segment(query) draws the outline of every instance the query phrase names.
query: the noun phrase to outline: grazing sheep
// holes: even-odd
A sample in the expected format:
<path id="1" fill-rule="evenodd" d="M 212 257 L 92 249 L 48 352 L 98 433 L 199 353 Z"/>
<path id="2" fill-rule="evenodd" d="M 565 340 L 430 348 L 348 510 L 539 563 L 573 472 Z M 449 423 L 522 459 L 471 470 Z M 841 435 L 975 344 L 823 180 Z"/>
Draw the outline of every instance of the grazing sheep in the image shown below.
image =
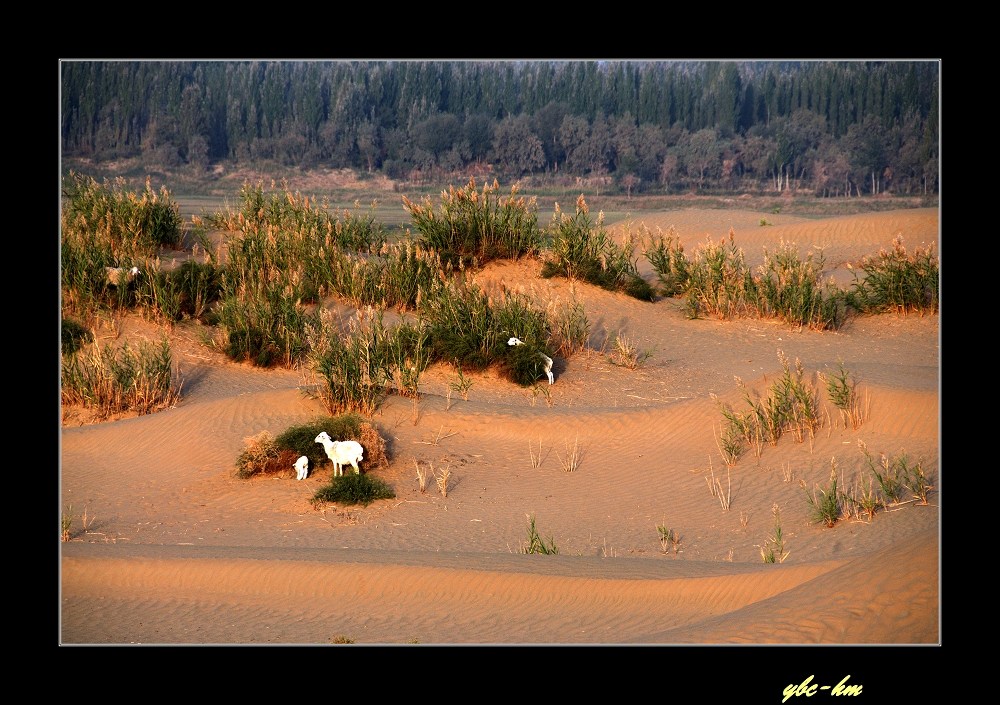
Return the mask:
<path id="1" fill-rule="evenodd" d="M 117 267 L 105 266 L 108 284 L 115 286 L 125 285 L 135 280 L 140 271 L 135 265 L 129 269 L 122 267 Z"/>
<path id="2" fill-rule="evenodd" d="M 553 364 L 553 360 L 543 353 L 539 352 L 540 357 L 544 360 L 544 370 L 547 376 L 550 385 L 554 383 L 554 376 L 552 370 Z M 508 346 L 516 346 L 525 344 L 523 341 L 515 337 L 511 337 L 508 341 Z"/>
<path id="3" fill-rule="evenodd" d="M 297 480 L 302 480 L 308 478 L 308 456 L 300 456 L 293 466 L 297 474 Z"/>
<path id="4" fill-rule="evenodd" d="M 321 444 L 334 466 L 334 476 L 343 476 L 343 465 L 349 463 L 353 466 L 356 474 L 360 474 L 359 462 L 363 460 L 363 448 L 357 441 L 333 441 L 324 430 L 316 437 L 315 442 Z"/>

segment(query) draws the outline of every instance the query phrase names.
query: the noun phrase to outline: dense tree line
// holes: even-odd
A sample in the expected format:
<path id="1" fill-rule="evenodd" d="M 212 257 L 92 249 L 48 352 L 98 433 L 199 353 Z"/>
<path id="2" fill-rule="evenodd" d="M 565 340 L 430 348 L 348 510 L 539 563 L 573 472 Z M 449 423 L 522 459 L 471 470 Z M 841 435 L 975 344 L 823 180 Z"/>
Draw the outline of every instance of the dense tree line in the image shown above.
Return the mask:
<path id="1" fill-rule="evenodd" d="M 630 191 L 813 189 L 818 195 L 936 193 L 938 186 L 939 122 L 939 65 L 937 61 L 827 62 L 523 61 L 68 61 L 61 64 L 61 122 L 63 155 L 100 161 L 135 156 L 168 167 L 273 162 L 291 166 L 353 168 L 400 178 L 429 177 L 489 165 L 507 179 L 532 174 L 609 178 Z"/>

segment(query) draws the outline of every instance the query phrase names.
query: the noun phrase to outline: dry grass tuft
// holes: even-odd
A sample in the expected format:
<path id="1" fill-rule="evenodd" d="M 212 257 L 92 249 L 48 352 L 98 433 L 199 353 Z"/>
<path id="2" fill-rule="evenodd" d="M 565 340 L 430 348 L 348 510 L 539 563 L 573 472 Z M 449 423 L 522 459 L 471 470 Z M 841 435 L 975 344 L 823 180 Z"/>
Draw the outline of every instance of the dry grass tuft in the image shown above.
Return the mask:
<path id="1" fill-rule="evenodd" d="M 450 466 L 434 472 L 436 482 L 443 497 L 447 499 L 448 491 L 448 485 L 451 475 Z M 433 465 L 430 466 L 433 472 Z"/>
<path id="2" fill-rule="evenodd" d="M 366 468 L 379 467 L 384 468 L 389 466 L 389 458 L 386 440 L 381 435 L 373 424 L 368 422 L 363 422 L 360 427 L 360 432 L 358 442 L 363 446 L 365 453 Z"/>

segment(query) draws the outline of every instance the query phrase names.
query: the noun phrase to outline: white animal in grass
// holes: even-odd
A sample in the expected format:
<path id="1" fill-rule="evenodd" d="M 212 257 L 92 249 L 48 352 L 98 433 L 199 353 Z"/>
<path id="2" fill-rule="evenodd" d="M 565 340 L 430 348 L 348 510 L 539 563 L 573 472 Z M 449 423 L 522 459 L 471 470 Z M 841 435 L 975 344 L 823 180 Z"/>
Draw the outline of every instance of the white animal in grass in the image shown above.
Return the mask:
<path id="1" fill-rule="evenodd" d="M 543 353 L 538 352 L 544 363 L 544 370 L 547 376 L 550 385 L 554 383 L 554 378 L 552 370 L 553 364 L 553 360 Z M 511 337 L 508 341 L 508 346 L 516 346 L 525 344 L 523 341 L 515 337 Z"/>
<path id="2" fill-rule="evenodd" d="M 360 474 L 359 462 L 363 460 L 363 448 L 357 441 L 333 441 L 324 430 L 316 437 L 315 442 L 321 444 L 334 466 L 334 476 L 343 476 L 343 466 L 348 463 L 352 465 L 356 474 Z"/>
<path id="3" fill-rule="evenodd" d="M 309 460 L 307 456 L 300 456 L 294 464 L 293 467 L 296 471 L 297 475 L 297 480 L 302 480 L 308 478 L 308 464 Z"/>
<path id="4" fill-rule="evenodd" d="M 140 271 L 136 265 L 130 268 L 105 266 L 108 283 L 115 286 L 120 286 L 125 285 L 133 281 L 139 275 Z"/>

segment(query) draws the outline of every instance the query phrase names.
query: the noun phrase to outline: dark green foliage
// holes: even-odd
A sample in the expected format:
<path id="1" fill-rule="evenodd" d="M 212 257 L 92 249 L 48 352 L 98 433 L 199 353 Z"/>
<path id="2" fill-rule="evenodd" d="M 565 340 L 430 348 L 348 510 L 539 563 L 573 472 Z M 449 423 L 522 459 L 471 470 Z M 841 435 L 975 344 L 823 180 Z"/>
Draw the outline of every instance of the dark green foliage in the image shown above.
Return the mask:
<path id="1" fill-rule="evenodd" d="M 93 333 L 74 318 L 63 318 L 61 321 L 61 346 L 63 355 L 73 354 L 79 350 L 86 343 L 93 341 Z"/>
<path id="2" fill-rule="evenodd" d="M 383 481 L 368 474 L 357 474 L 349 473 L 332 479 L 331 483 L 320 488 L 315 494 L 312 501 L 316 503 L 338 503 L 344 505 L 355 505 L 359 504 L 366 506 L 378 500 L 395 498 L 395 494 L 391 487 Z"/>
<path id="3" fill-rule="evenodd" d="M 509 346 L 502 359 L 502 367 L 504 376 L 514 382 L 523 386 L 529 386 L 541 379 L 547 379 L 544 369 L 544 362 L 541 356 L 545 351 L 535 345 L 525 344 L 514 346 Z"/>
<path id="4" fill-rule="evenodd" d="M 277 450 L 293 450 L 298 456 L 305 455 L 309 457 L 311 469 L 330 462 L 322 446 L 314 441 L 323 430 L 334 440 L 360 440 L 362 424 L 367 423 L 363 416 L 355 414 L 345 414 L 338 416 L 320 418 L 310 423 L 291 427 L 277 436 L 274 441 Z"/>
<path id="5" fill-rule="evenodd" d="M 194 260 L 187 260 L 179 267 L 168 274 L 169 283 L 179 292 L 179 306 L 181 313 L 204 321 L 210 305 L 220 299 L 222 291 L 222 270 L 211 262 L 199 263 Z"/>
<path id="6" fill-rule="evenodd" d="M 168 167 L 201 168 L 209 164 L 271 159 L 280 167 L 337 169 L 354 167 L 364 179 L 383 173 L 395 178 L 480 168 L 488 160 L 515 173 L 526 169 L 562 180 L 607 171 L 622 192 L 635 194 L 647 189 L 774 189 L 785 168 L 802 186 L 823 194 L 934 194 L 938 188 L 940 61 L 673 62 L 663 61 L 112 61 L 67 61 L 61 64 L 61 144 L 64 157 L 86 158 L 93 164 L 137 156 Z M 737 169 L 725 169 L 721 152 L 740 156 Z M 707 131 L 709 142 L 694 150 L 693 134 Z"/>
<path id="7" fill-rule="evenodd" d="M 625 276 L 622 286 L 622 292 L 633 298 L 645 301 L 653 301 L 655 297 L 655 292 L 653 288 L 647 281 L 637 274 Z"/>
<path id="8" fill-rule="evenodd" d="M 363 474 L 373 468 L 388 466 L 387 444 L 373 423 L 358 414 L 348 413 L 336 416 L 322 417 L 308 423 L 288 428 L 274 439 L 274 446 L 277 451 L 289 451 L 293 453 L 292 462 L 301 455 L 307 456 L 313 469 L 331 465 L 322 445 L 315 442 L 315 438 L 324 430 L 334 441 L 352 440 L 360 442 L 364 449 L 364 457 L 359 465 Z"/>
<path id="9" fill-rule="evenodd" d="M 434 288 L 426 300 L 422 310 L 429 327 L 428 332 L 433 358 L 453 363 L 462 370 L 481 370 L 498 362 L 507 377 L 527 386 L 536 380 L 525 366 L 511 367 L 508 362 L 513 346 L 508 345 L 509 338 L 516 337 L 551 357 L 551 353 L 543 346 L 550 336 L 549 324 L 543 311 L 533 308 L 528 299 L 519 295 L 508 293 L 493 299 L 475 285 L 449 282 Z"/>
<path id="10" fill-rule="evenodd" d="M 443 261 L 455 266 L 480 265 L 495 259 L 516 259 L 536 251 L 540 244 L 541 235 L 537 222 L 537 208 L 535 200 L 517 196 L 518 183 L 512 187 L 508 196 L 499 196 L 499 183 L 495 180 L 478 191 L 473 177 L 465 187 L 451 187 L 441 193 L 439 208 L 436 212 L 429 197 L 418 204 L 403 196 L 403 206 L 412 218 L 415 227 L 421 234 L 421 242 L 423 246 L 438 253 Z"/>
<path id="11" fill-rule="evenodd" d="M 314 319 L 316 314 L 308 315 L 298 302 L 289 298 L 279 288 L 268 288 L 260 297 L 245 299 L 232 295 L 223 300 L 219 315 L 220 324 L 226 331 L 225 353 L 235 361 L 248 361 L 260 367 L 270 367 L 276 365 L 293 366 L 307 351 L 306 329 L 308 323 Z"/>
<path id="12" fill-rule="evenodd" d="M 541 271 L 543 277 L 563 276 L 568 278 L 582 280 L 612 291 L 621 291 L 640 300 L 652 301 L 655 292 L 638 274 L 636 262 L 633 257 L 634 242 L 630 234 L 622 244 L 618 244 L 604 228 L 602 213 L 595 221 L 589 214 L 589 208 L 582 194 L 577 200 L 575 215 L 570 216 L 557 208 L 547 233 L 549 245 Z"/>
<path id="13" fill-rule="evenodd" d="M 853 285 L 848 297 L 848 302 L 860 312 L 872 314 L 887 312 L 937 312 L 939 302 L 939 266 L 933 245 L 927 248 L 916 248 L 912 254 L 907 253 L 900 235 L 893 240 L 892 251 L 881 250 L 877 255 L 864 258 L 858 268 L 865 273 L 863 277 L 855 271 Z"/>

